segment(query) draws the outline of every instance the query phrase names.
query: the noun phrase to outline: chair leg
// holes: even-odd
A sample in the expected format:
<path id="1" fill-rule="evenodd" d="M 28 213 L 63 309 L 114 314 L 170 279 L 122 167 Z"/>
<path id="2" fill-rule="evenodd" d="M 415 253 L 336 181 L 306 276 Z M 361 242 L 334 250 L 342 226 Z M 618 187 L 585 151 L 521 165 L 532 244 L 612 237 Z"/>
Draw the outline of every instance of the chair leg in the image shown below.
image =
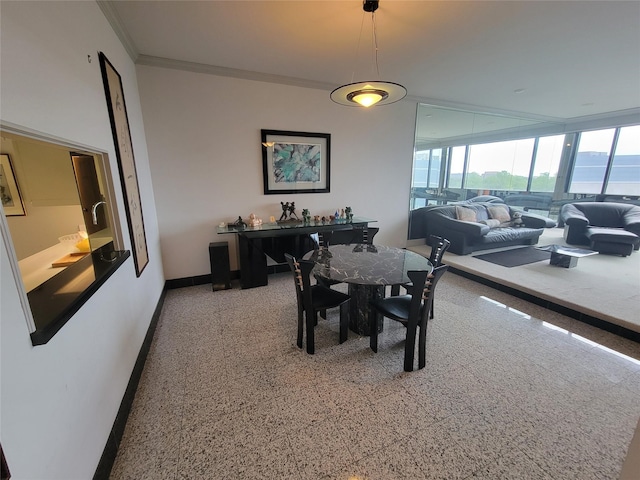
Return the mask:
<path id="1" fill-rule="evenodd" d="M 298 312 L 298 322 L 297 341 L 297 345 L 299 348 L 303 348 L 303 338 L 304 324 L 303 311 L 299 309 Z"/>
<path id="2" fill-rule="evenodd" d="M 320 310 L 320 314 L 321 318 L 325 319 L 325 321 L 327 317 L 326 310 L 327 309 L 322 309 L 324 310 Z M 317 325 L 317 320 L 316 323 Z"/>
<path id="3" fill-rule="evenodd" d="M 419 369 L 425 368 L 426 363 L 426 344 L 427 322 L 425 317 L 425 321 L 420 325 L 419 340 Z"/>
<path id="4" fill-rule="evenodd" d="M 408 372 L 413 371 L 413 367 L 415 354 L 414 355 L 416 335 L 417 326 L 408 326 L 407 329 L 407 334 L 405 344 L 404 370 Z"/>
<path id="5" fill-rule="evenodd" d="M 308 314 L 311 312 L 306 312 L 305 316 L 306 318 L 306 338 L 307 354 L 314 354 L 315 352 L 314 331 L 316 316 L 314 311 L 312 315 Z"/>
<path id="6" fill-rule="evenodd" d="M 348 337 L 349 315 L 349 308 L 350 310 L 349 302 L 344 302 L 340 307 L 340 326 L 339 343 L 342 343 L 346 341 Z"/>
<path id="7" fill-rule="evenodd" d="M 391 296 L 399 296 L 400 290 L 400 285 L 392 285 L 391 288 Z"/>

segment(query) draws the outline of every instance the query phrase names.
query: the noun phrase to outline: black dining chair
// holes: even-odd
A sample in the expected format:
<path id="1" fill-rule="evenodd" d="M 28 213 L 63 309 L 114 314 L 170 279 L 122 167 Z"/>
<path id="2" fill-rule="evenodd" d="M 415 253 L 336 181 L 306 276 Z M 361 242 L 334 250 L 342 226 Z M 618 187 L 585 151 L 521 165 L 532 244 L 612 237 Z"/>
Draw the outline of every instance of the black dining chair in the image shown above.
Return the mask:
<path id="1" fill-rule="evenodd" d="M 450 246 L 450 242 L 448 239 L 434 235 L 430 235 L 427 240 L 427 244 L 431 245 L 431 251 L 429 259 L 434 268 L 439 267 L 442 263 L 444 255 Z M 400 285 L 393 285 L 391 289 L 391 296 L 397 296 L 400 292 Z M 434 303 L 432 300 L 430 314 L 430 318 L 434 318 Z M 411 283 L 401 285 L 408 291 L 411 287 Z"/>
<path id="2" fill-rule="evenodd" d="M 320 233 L 320 248 L 326 248 L 331 245 L 344 244 L 349 245 L 354 243 L 359 244 L 367 244 L 371 245 L 375 236 L 379 232 L 379 227 L 372 227 L 362 228 L 358 227 L 348 230 L 338 230 Z M 318 283 L 328 287 L 338 284 L 343 282 L 324 278 L 317 275 L 313 275 Z"/>
<path id="3" fill-rule="evenodd" d="M 406 327 L 406 334 L 404 360 L 404 371 L 413 371 L 416 335 L 419 328 L 419 356 L 418 369 L 424 368 L 426 363 L 426 340 L 427 326 L 435 289 L 437 282 L 448 269 L 448 265 L 441 265 L 433 270 L 431 274 L 427 271 L 411 271 L 407 272 L 412 282 L 411 294 L 377 299 L 371 302 L 372 307 L 384 317 L 400 322 Z M 378 349 L 378 343 L 379 315 L 371 315 L 370 330 L 370 347 L 375 353 Z"/>
<path id="4" fill-rule="evenodd" d="M 375 235 L 380 231 L 378 227 L 356 227 L 346 230 L 335 230 L 319 233 L 319 247 L 327 247 L 331 245 L 341 244 L 345 244 L 347 245 L 356 243 L 371 244 Z"/>
<path id="5" fill-rule="evenodd" d="M 306 329 L 306 349 L 308 354 L 314 354 L 315 348 L 314 328 L 318 321 L 318 312 L 324 312 L 328 309 L 340 306 L 340 319 L 339 340 L 340 344 L 347 340 L 349 321 L 349 308 L 350 296 L 319 284 L 310 285 L 310 273 L 316 264 L 311 261 L 297 260 L 292 256 L 285 253 L 285 257 L 293 274 L 296 291 L 298 312 L 297 344 L 299 348 L 303 347 L 304 330 Z"/>

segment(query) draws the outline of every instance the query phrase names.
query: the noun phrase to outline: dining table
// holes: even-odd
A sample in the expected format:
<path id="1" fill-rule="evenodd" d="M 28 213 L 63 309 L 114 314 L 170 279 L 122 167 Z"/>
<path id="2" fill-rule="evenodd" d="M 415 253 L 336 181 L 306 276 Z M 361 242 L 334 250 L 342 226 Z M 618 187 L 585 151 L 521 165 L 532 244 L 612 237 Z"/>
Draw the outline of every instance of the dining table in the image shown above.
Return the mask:
<path id="1" fill-rule="evenodd" d="M 345 245 L 338 244 L 316 249 L 305 254 L 303 258 L 316 262 L 312 274 L 318 278 L 348 284 L 348 293 L 351 297 L 350 306 L 350 329 L 361 335 L 369 335 L 372 316 L 381 316 L 370 304 L 373 300 L 385 297 L 385 286 L 402 285 L 411 282 L 406 272 L 414 270 L 433 270 L 433 266 L 428 259 L 414 252 L 401 248 L 381 245 L 365 244 L 355 244 Z M 378 324 L 382 329 L 382 320 Z"/>

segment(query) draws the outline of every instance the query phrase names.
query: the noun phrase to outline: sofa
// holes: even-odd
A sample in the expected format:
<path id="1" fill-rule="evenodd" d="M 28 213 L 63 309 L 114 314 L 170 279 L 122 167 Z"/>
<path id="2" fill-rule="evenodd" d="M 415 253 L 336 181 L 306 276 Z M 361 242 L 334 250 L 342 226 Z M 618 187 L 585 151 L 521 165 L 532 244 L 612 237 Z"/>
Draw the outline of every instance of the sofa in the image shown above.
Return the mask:
<path id="1" fill-rule="evenodd" d="M 535 245 L 545 228 L 552 228 L 556 226 L 556 222 L 548 218 L 521 210 L 499 202 L 486 202 L 469 201 L 439 206 L 432 206 L 424 210 L 421 214 L 426 236 L 433 234 L 447 239 L 452 243 L 448 251 L 461 255 L 469 254 L 475 251 L 515 245 Z"/>
<path id="2" fill-rule="evenodd" d="M 634 250 L 640 250 L 640 206 L 629 204 L 609 202 L 582 202 L 578 203 L 565 204 L 560 211 L 560 221 L 565 225 L 564 238 L 567 243 L 573 245 L 588 245 L 591 249 L 603 254 L 609 254 L 627 256 Z"/>

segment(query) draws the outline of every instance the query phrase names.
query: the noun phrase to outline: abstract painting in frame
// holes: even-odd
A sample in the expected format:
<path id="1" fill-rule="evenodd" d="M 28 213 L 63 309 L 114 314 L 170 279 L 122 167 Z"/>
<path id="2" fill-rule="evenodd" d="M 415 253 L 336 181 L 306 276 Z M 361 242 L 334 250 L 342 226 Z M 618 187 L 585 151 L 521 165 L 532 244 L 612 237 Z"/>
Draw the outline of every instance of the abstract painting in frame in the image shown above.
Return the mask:
<path id="1" fill-rule="evenodd" d="M 13 170 L 9 156 L 3 153 L 0 157 L 0 195 L 5 215 L 8 216 L 22 216 L 26 215 L 23 202 Z"/>
<path id="2" fill-rule="evenodd" d="M 103 53 L 100 52 L 99 57 L 116 154 L 119 168 L 119 172 L 124 196 L 126 213 L 132 246 L 136 274 L 138 278 L 149 262 L 143 215 L 135 162 L 121 77 Z"/>
<path id="3" fill-rule="evenodd" d="M 330 189 L 330 150 L 331 134 L 272 130 L 262 129 L 261 133 L 263 166 L 264 194 L 324 193 L 328 193 Z"/>

